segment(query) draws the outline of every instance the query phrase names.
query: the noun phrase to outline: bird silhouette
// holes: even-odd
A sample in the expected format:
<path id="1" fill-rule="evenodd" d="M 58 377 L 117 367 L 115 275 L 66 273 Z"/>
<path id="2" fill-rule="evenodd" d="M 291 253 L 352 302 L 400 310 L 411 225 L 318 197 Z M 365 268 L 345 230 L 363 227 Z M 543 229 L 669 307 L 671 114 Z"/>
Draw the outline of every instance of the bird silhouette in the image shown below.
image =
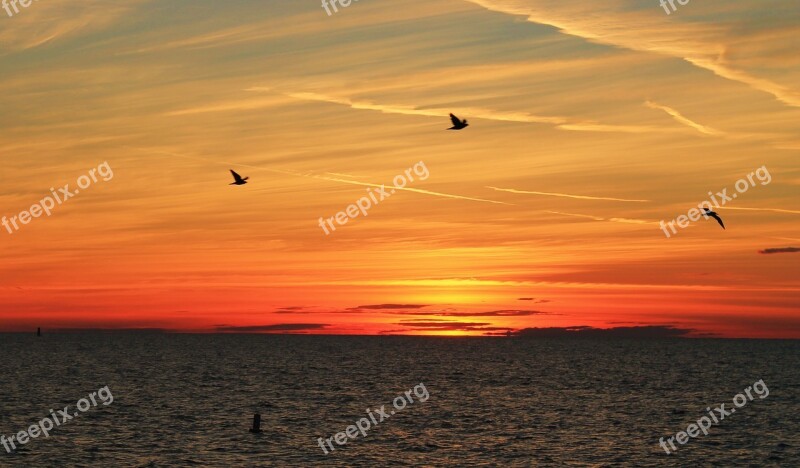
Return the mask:
<path id="1" fill-rule="evenodd" d="M 230 171 L 234 178 L 234 182 L 228 185 L 242 185 L 246 184 L 249 177 L 246 177 L 242 178 L 239 174 L 232 170 L 230 170 Z"/>
<path id="2" fill-rule="evenodd" d="M 704 208 L 705 214 L 705 216 L 709 216 L 714 218 L 720 225 L 724 230 L 726 228 L 725 227 L 722 220 L 716 212 L 712 211 L 708 208 Z"/>
<path id="3" fill-rule="evenodd" d="M 452 127 L 447 130 L 460 130 L 465 128 L 470 124 L 468 124 L 466 119 L 462 120 L 461 120 L 456 116 L 454 114 L 450 113 L 450 117 L 453 124 L 453 127 Z"/>

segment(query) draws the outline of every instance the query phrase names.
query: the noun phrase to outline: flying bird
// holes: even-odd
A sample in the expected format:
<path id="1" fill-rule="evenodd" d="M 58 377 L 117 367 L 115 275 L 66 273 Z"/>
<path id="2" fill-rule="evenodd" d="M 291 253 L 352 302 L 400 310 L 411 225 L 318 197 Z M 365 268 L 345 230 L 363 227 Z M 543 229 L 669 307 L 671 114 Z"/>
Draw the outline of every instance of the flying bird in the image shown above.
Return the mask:
<path id="1" fill-rule="evenodd" d="M 708 208 L 704 208 L 705 212 L 705 215 L 708 216 L 713 217 L 720 225 L 724 230 L 726 228 L 725 227 L 722 220 L 717 213 L 712 211 Z"/>
<path id="2" fill-rule="evenodd" d="M 470 124 L 468 124 L 466 119 L 462 120 L 461 120 L 456 116 L 454 114 L 450 113 L 450 117 L 453 124 L 453 127 L 452 127 L 447 130 L 460 130 L 465 128 Z"/>
<path id="3" fill-rule="evenodd" d="M 242 178 L 239 174 L 232 170 L 230 170 L 230 171 L 234 178 L 234 182 L 228 185 L 242 185 L 246 184 L 249 177 L 246 177 Z"/>

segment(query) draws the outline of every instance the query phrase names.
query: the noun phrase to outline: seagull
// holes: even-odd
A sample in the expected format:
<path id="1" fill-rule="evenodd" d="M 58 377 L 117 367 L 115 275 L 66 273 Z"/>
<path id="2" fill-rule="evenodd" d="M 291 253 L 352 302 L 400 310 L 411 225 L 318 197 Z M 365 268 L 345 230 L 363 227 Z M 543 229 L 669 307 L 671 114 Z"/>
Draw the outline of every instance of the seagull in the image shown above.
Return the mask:
<path id="1" fill-rule="evenodd" d="M 466 119 L 462 121 L 458 117 L 451 113 L 450 112 L 450 117 L 453 124 L 453 127 L 452 127 L 447 130 L 460 130 L 465 128 L 470 124 L 468 124 Z"/>
<path id="2" fill-rule="evenodd" d="M 230 170 L 233 176 L 235 181 L 228 185 L 242 185 L 246 184 L 249 177 L 246 177 L 242 178 L 239 174 L 232 170 Z"/>
<path id="3" fill-rule="evenodd" d="M 717 220 L 717 221 L 724 230 L 725 228 L 723 222 L 719 216 L 716 212 L 712 211 L 708 208 L 704 208 L 705 213 L 703 214 L 707 217 L 710 216 Z"/>

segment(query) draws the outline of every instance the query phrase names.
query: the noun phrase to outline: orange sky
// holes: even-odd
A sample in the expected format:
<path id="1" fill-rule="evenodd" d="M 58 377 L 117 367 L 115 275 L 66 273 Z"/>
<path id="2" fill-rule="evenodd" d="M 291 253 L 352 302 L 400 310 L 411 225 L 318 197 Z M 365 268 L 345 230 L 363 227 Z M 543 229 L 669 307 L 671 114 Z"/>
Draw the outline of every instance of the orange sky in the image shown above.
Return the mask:
<path id="1" fill-rule="evenodd" d="M 240 331 L 367 334 L 392 333 L 477 335 L 538 327 L 662 325 L 731 337 L 800 337 L 800 193 L 800 111 L 800 10 L 790 1 L 691 2 L 668 16 L 656 1 L 432 0 L 361 0 L 329 17 L 317 0 L 260 2 L 196 0 L 191 6 L 141 0 L 119 2 L 50 0 L 35 3 L 10 18 L 0 9 L 0 153 L 3 159 L 0 216 L 12 217 L 105 162 L 114 173 L 16 230 L 0 227 L 0 331 L 66 328 L 162 328 L 187 331 Z M 659 227 L 720 192 L 763 166 L 770 174 L 717 210 L 727 229 L 703 218 L 668 239 Z M 320 217 L 329 218 L 421 161 L 430 176 L 412 183 L 327 236 L 317 223 Z M 449 111 L 469 120 L 468 129 L 450 133 Z M 231 186 L 230 168 L 250 178 L 247 186 Z"/>

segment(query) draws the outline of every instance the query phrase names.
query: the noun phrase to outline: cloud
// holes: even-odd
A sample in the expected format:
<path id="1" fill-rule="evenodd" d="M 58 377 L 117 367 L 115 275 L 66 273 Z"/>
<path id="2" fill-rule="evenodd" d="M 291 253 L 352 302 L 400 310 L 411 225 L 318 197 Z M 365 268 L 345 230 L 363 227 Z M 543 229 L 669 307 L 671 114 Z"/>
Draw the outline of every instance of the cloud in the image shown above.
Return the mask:
<path id="1" fill-rule="evenodd" d="M 207 105 L 166 112 L 162 115 L 169 116 L 181 116 L 208 113 L 227 112 L 237 112 L 275 107 L 287 104 L 292 101 L 283 96 L 271 96 L 267 98 L 230 101 Z"/>
<path id="2" fill-rule="evenodd" d="M 463 322 L 429 319 L 409 319 L 394 324 L 408 328 L 404 330 L 383 331 L 382 334 L 399 332 L 420 331 L 482 331 L 486 332 L 501 331 L 508 331 L 512 328 L 491 326 L 492 324 L 488 322 Z"/>
<path id="3" fill-rule="evenodd" d="M 474 201 L 495 204 L 511 205 L 511 204 L 503 202 L 479 198 L 469 197 L 425 190 L 406 187 L 401 187 L 389 185 L 389 189 L 403 190 L 405 191 L 436 196 L 446 198 Z M 380 188 L 386 186 L 386 184 L 375 184 L 363 182 L 360 182 L 344 179 L 320 176 L 313 176 L 313 177 L 324 180 L 339 182 L 368 187 Z"/>
<path id="4" fill-rule="evenodd" d="M 770 212 L 788 214 L 800 214 L 800 211 L 792 210 L 781 209 L 771 208 L 757 208 L 739 207 L 735 207 L 725 206 L 723 207 L 719 207 L 719 209 L 724 210 L 732 210 L 753 211 Z"/>
<path id="5" fill-rule="evenodd" d="M 306 307 L 298 306 L 291 306 L 287 307 L 282 307 L 277 309 L 274 313 L 277 314 L 292 314 L 307 313 L 311 313 L 309 312 L 303 312 L 303 310 L 307 308 Z"/>
<path id="6" fill-rule="evenodd" d="M 694 331 L 693 329 L 686 329 L 660 325 L 651 325 L 649 326 L 617 327 L 606 329 L 595 328 L 587 326 L 532 328 L 527 328 L 514 332 L 515 336 L 530 338 L 570 338 L 574 337 L 583 338 L 669 338 L 684 337 Z"/>
<path id="7" fill-rule="evenodd" d="M 524 2 L 517 0 L 464 0 L 492 11 L 526 17 L 529 22 L 556 27 L 561 33 L 585 39 L 590 42 L 679 58 L 699 68 L 710 71 L 720 77 L 747 85 L 752 88 L 770 94 L 786 105 L 800 108 L 800 93 L 767 79 L 757 77 L 731 66 L 727 59 L 731 47 L 724 42 L 735 40 L 732 31 L 725 31 L 722 26 L 713 26 L 699 22 L 694 23 L 664 22 L 664 16 L 648 10 L 624 11 L 619 3 L 608 3 L 605 11 L 595 3 L 567 1 L 557 3 L 531 0 Z"/>
<path id="8" fill-rule="evenodd" d="M 550 300 L 533 298 L 534 297 L 523 297 L 516 300 L 521 301 L 532 301 L 535 303 L 547 303 L 551 302 Z"/>
<path id="9" fill-rule="evenodd" d="M 677 121 L 704 134 L 714 136 L 722 136 L 726 133 L 695 122 L 682 115 L 681 113 L 674 109 L 651 101 L 646 101 L 645 105 L 650 108 L 655 109 L 660 109 L 672 117 Z"/>
<path id="10" fill-rule="evenodd" d="M 659 224 L 651 221 L 637 219 L 619 218 L 606 218 L 590 215 L 570 213 L 554 211 L 545 211 L 548 213 L 566 216 L 583 218 L 590 219 L 597 221 L 604 221 L 628 224 Z"/>
<path id="11" fill-rule="evenodd" d="M 654 223 L 644 220 L 625 218 L 618 218 L 614 217 L 616 218 L 608 218 L 607 221 L 614 222 L 630 224 L 654 224 Z"/>
<path id="12" fill-rule="evenodd" d="M 15 51 L 31 49 L 65 39 L 83 36 L 113 27 L 121 19 L 129 16 L 146 0 L 129 0 L 125 2 L 110 2 L 102 0 L 82 0 L 81 2 L 61 1 L 52 1 L 33 4 L 8 19 L 6 11 L 0 9 L 4 22 L 3 27 L 0 31 L 0 51 Z"/>
<path id="13" fill-rule="evenodd" d="M 481 312 L 411 312 L 401 313 L 404 315 L 431 315 L 443 317 L 509 317 L 522 316 L 545 315 L 551 315 L 551 313 L 533 310 L 524 310 L 508 309 L 506 310 L 500 310 Z"/>
<path id="14" fill-rule="evenodd" d="M 346 310 L 373 310 L 396 309 L 418 309 L 422 308 L 427 307 L 427 305 L 411 304 L 379 304 L 377 305 L 366 305 L 348 309 Z"/>
<path id="15" fill-rule="evenodd" d="M 333 310 L 328 312 L 339 314 L 358 313 L 373 311 L 386 311 L 386 313 L 395 315 L 414 316 L 457 317 L 512 317 L 542 315 L 552 315 L 547 312 L 532 310 L 508 309 L 480 312 L 463 312 L 444 310 L 436 310 L 424 311 L 418 310 L 427 307 L 431 305 L 419 304 L 376 304 L 374 305 L 363 305 L 356 307 L 348 308 L 341 310 Z M 301 311 L 304 307 L 279 308 L 275 313 L 280 314 L 304 314 L 313 313 L 307 310 Z M 421 319 L 409 319 L 415 321 Z"/>
<path id="16" fill-rule="evenodd" d="M 548 196 L 570 198 L 576 199 L 591 200 L 616 201 L 625 202 L 650 202 L 650 200 L 623 199 L 617 198 L 597 197 L 568 194 L 543 192 L 529 191 L 501 188 L 490 186 L 485 187 L 496 191 L 513 193 L 518 194 L 530 194 Z"/>
<path id="17" fill-rule="evenodd" d="M 800 252 L 800 248 L 794 247 L 786 247 L 782 248 L 769 248 L 759 251 L 760 254 L 770 254 L 789 253 L 793 253 Z"/>
<path id="18" fill-rule="evenodd" d="M 277 332 L 275 333 L 288 332 L 301 332 L 313 330 L 321 330 L 331 325 L 328 324 L 289 323 L 289 324 L 256 325 L 250 326 L 233 326 L 217 327 L 216 330 L 220 332 L 248 333 Z"/>
<path id="19" fill-rule="evenodd" d="M 504 122 L 547 124 L 562 130 L 592 132 L 652 133 L 670 131 L 661 127 L 653 126 L 619 125 L 604 124 L 591 121 L 570 121 L 564 117 L 554 116 L 541 116 L 519 111 L 501 111 L 482 108 L 459 106 L 455 112 L 462 117 Z M 312 92 L 284 92 L 280 94 L 300 100 L 343 105 L 358 110 L 368 110 L 381 112 L 387 114 L 395 114 L 447 118 L 453 109 L 433 108 L 424 109 L 417 106 L 377 104 L 365 101 L 356 101 L 346 97 L 338 97 Z M 275 92 L 271 87 L 252 87 L 245 90 L 250 91 L 262 92 L 266 91 Z"/>
<path id="20" fill-rule="evenodd" d="M 288 92 L 284 95 L 300 100 L 320 102 L 343 105 L 358 110 L 370 110 L 390 114 L 394 114 L 448 118 L 451 111 L 447 109 L 422 109 L 417 106 L 376 104 L 364 101 L 355 101 L 348 98 L 336 97 L 318 93 L 308 92 Z M 506 112 L 475 108 L 460 108 L 459 112 L 467 114 L 473 118 L 500 121 L 526 123 L 533 123 L 556 124 L 565 123 L 566 119 L 562 117 L 540 116 L 522 112 Z M 263 88 L 251 88 L 246 91 L 259 91 Z"/>
<path id="21" fill-rule="evenodd" d="M 164 328 L 149 327 L 137 328 L 129 328 L 125 327 L 121 328 L 107 328 L 99 327 L 95 328 L 91 327 L 80 327 L 76 328 L 62 328 L 42 329 L 42 334 L 55 333 L 146 333 L 171 333 L 175 331 Z"/>
<path id="22" fill-rule="evenodd" d="M 571 123 L 558 125 L 557 128 L 561 130 L 591 132 L 609 132 L 632 133 L 656 133 L 669 131 L 667 129 L 656 126 L 615 125 L 602 124 L 591 122 L 581 122 L 579 123 Z"/>
<path id="23" fill-rule="evenodd" d="M 231 161 L 223 161 L 197 157 L 151 148 L 133 148 L 139 151 L 164 154 L 193 160 L 257 169 L 279 174 L 322 180 L 346 184 L 366 187 L 381 188 L 411 192 L 445 198 L 480 202 L 493 204 L 510 205 L 514 205 L 509 203 L 479 198 L 470 197 L 446 193 L 407 187 L 402 187 L 384 184 L 377 184 L 325 176 L 316 174 L 304 173 L 288 170 L 282 170 L 249 164 L 239 163 Z"/>

